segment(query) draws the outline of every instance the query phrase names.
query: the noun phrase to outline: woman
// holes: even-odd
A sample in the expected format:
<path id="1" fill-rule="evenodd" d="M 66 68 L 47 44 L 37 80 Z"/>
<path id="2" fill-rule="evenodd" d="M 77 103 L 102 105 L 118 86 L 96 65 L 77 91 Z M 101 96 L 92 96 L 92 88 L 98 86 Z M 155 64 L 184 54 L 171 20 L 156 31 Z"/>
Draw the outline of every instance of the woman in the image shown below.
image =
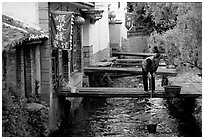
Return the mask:
<path id="1" fill-rule="evenodd" d="M 145 92 L 148 91 L 148 74 L 149 72 L 152 78 L 152 88 L 151 88 L 153 92 L 155 89 L 155 79 L 154 75 L 157 70 L 157 69 L 159 65 L 160 57 L 160 53 L 156 53 L 156 55 L 155 56 L 147 57 L 147 58 L 143 60 L 142 65 L 143 80 L 144 90 Z"/>

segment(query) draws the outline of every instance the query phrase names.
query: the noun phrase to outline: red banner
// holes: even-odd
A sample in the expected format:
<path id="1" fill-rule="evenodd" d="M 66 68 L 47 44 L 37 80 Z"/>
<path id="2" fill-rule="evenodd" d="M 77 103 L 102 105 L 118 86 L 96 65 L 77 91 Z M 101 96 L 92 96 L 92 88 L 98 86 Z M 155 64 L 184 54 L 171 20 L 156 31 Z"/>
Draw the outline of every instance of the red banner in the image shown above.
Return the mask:
<path id="1" fill-rule="evenodd" d="M 73 31 L 72 30 L 74 22 L 74 17 L 73 12 L 59 11 L 53 11 L 55 12 L 51 12 L 51 18 L 50 22 L 51 30 L 51 40 L 54 47 L 65 49 L 71 49 L 72 47 L 72 35 Z"/>

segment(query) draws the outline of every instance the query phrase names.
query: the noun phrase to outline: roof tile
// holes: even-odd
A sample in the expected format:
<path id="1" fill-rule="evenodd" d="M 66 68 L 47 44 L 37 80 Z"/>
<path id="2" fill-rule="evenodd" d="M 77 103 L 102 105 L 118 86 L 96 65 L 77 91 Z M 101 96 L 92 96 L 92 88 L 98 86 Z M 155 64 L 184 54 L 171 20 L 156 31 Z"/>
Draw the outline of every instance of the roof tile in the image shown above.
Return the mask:
<path id="1" fill-rule="evenodd" d="M 48 35 L 46 34 L 41 30 L 31 27 L 27 24 L 12 18 L 5 15 L 3 15 L 2 18 L 2 48 L 7 51 L 13 48 L 18 45 L 20 45 L 27 42 L 33 42 L 37 40 L 47 39 L 48 37 Z"/>

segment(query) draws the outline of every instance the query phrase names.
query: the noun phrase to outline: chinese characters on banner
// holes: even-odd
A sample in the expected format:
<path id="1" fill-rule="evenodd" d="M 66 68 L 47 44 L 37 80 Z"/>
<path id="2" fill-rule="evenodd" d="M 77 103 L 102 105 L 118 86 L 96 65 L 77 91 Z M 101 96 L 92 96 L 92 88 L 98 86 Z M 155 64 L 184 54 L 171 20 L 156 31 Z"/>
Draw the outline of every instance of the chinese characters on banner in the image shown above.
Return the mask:
<path id="1" fill-rule="evenodd" d="M 51 24 L 50 22 L 51 28 L 51 39 L 53 46 L 58 48 L 71 50 L 72 48 L 72 35 L 73 31 L 72 27 L 74 23 L 74 17 L 73 12 L 59 11 L 54 11 L 56 12 L 51 12 Z"/>

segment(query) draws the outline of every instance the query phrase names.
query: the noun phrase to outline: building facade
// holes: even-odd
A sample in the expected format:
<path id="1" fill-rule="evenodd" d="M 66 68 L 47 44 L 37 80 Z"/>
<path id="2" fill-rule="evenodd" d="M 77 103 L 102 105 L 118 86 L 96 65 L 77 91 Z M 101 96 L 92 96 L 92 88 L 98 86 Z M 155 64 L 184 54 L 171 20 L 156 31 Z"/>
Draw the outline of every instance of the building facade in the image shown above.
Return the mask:
<path id="1" fill-rule="evenodd" d="M 28 98 L 33 95 L 36 94 L 36 95 L 40 93 L 40 74 L 41 70 L 40 59 L 40 51 L 41 47 L 43 47 L 48 39 L 48 35 L 47 35 L 36 28 L 30 27 L 30 25 L 8 16 L 4 15 L 2 15 L 2 39 L 3 67 L 2 65 L 3 71 L 3 81 L 6 83 L 10 83 L 17 87 L 24 94 L 21 94 L 25 96 Z"/>
<path id="2" fill-rule="evenodd" d="M 95 3 L 73 2 L 13 2 L 9 3 L 5 2 L 2 5 L 2 13 L 7 16 L 17 19 L 24 24 L 29 24 L 31 27 L 43 30 L 48 36 L 46 40 L 42 42 L 42 45 L 37 45 L 30 50 L 25 49 L 23 70 L 15 70 L 16 73 L 22 73 L 25 79 L 21 86 L 25 86 L 25 92 L 36 92 L 34 86 L 38 85 L 38 92 L 40 95 L 41 99 L 47 103 L 49 107 L 49 125 L 50 129 L 54 129 L 59 121 L 65 116 L 67 107 L 63 107 L 63 100 L 60 100 L 56 95 L 58 88 L 76 86 L 81 87 L 83 79 L 83 67 L 88 66 L 99 61 L 110 58 L 108 18 L 108 7 L 106 3 Z M 68 35 L 69 39 L 67 45 L 60 49 L 58 43 L 62 44 L 58 35 L 63 33 L 60 29 L 65 31 Z M 56 24 L 56 28 L 52 28 L 53 21 L 58 18 L 70 14 L 70 22 L 67 20 L 67 27 L 70 27 L 70 30 L 63 28 L 64 24 L 64 20 L 58 20 Z M 71 104 L 70 111 L 74 110 L 80 103 L 82 99 L 69 99 Z M 78 22 L 76 18 L 80 19 Z M 58 38 L 57 42 L 56 44 L 56 38 Z M 21 56 L 19 53 L 17 56 Z M 55 16 L 55 18 L 51 17 Z"/>
<path id="3" fill-rule="evenodd" d="M 127 40 L 127 28 L 125 26 L 125 16 L 127 12 L 127 2 L 110 2 L 109 4 L 108 2 L 109 18 L 109 25 L 110 41 L 110 45 L 111 51 L 121 51 L 123 49 L 122 47 L 125 40 Z"/>

